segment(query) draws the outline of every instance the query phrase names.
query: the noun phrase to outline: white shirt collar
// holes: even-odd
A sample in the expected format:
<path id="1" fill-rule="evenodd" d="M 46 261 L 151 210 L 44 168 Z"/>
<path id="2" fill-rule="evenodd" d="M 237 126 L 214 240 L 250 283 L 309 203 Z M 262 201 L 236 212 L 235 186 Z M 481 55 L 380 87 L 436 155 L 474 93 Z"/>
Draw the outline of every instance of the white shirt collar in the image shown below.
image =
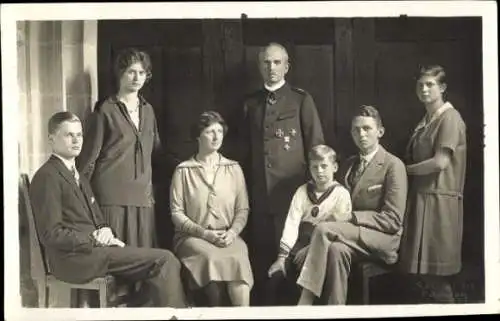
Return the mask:
<path id="1" fill-rule="evenodd" d="M 60 159 L 63 163 L 68 169 L 68 170 L 72 171 L 72 170 L 74 167 L 76 171 L 75 161 L 74 159 L 71 161 L 66 159 L 59 155 L 55 153 L 53 153 L 53 155 Z"/>
<path id="2" fill-rule="evenodd" d="M 377 146 L 374 151 L 373 151 L 369 154 L 365 155 L 361 155 L 360 153 L 360 159 L 364 159 L 366 162 L 367 165 L 373 158 L 378 151 L 379 149 L 379 145 L 377 145 Z"/>
<path id="3" fill-rule="evenodd" d="M 273 92 L 281 88 L 281 87 L 285 85 L 285 79 L 282 79 L 281 81 L 271 86 L 269 86 L 266 84 L 264 84 L 264 87 L 269 91 Z"/>

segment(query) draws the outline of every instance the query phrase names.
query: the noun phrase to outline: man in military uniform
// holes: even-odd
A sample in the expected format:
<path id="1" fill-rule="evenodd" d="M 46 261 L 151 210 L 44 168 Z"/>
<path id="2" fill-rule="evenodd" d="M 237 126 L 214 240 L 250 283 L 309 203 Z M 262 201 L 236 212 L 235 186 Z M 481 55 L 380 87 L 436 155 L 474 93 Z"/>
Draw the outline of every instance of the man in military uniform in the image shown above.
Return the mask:
<path id="1" fill-rule="evenodd" d="M 285 76 L 289 69 L 288 53 L 281 44 L 271 43 L 259 52 L 259 67 L 265 87 L 252 94 L 245 100 L 244 107 L 245 120 L 241 144 L 246 151 L 241 162 L 245 170 L 251 199 L 251 212 L 249 220 L 248 242 L 255 281 L 252 304 L 265 306 L 263 288 L 267 279 L 267 271 L 277 255 L 281 234 L 292 197 L 296 189 L 307 180 L 307 153 L 313 146 L 324 143 L 322 127 L 313 99 L 306 91 L 290 86 L 285 80 Z"/>

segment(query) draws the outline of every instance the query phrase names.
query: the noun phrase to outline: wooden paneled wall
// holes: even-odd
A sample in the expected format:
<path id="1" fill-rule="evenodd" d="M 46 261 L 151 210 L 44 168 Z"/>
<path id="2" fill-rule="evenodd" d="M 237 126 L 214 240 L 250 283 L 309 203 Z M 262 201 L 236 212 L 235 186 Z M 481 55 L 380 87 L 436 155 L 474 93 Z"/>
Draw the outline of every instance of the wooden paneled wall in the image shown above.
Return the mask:
<path id="1" fill-rule="evenodd" d="M 448 97 L 464 117 L 468 127 L 468 171 L 465 194 L 464 251 L 466 260 L 482 261 L 483 255 L 484 208 L 483 199 L 483 128 L 481 22 L 480 18 L 320 18 L 296 19 L 247 19 L 243 16 L 239 19 L 99 21 L 99 95 L 101 99 L 113 91 L 112 62 L 118 49 L 133 46 L 145 49 L 151 54 L 153 62 L 153 79 L 142 92 L 155 108 L 163 142 L 177 160 L 185 159 L 195 152 L 196 144 L 189 138 L 189 128 L 202 110 L 217 109 L 227 120 L 230 130 L 224 145 L 224 152 L 231 158 L 237 145 L 231 130 L 241 125 L 239 117 L 244 96 L 261 86 L 257 65 L 257 48 L 271 41 L 282 43 L 289 51 L 291 67 L 287 78 L 291 84 L 309 91 L 313 96 L 318 108 L 327 142 L 335 148 L 342 158 L 356 151 L 350 136 L 350 123 L 353 109 L 362 104 L 374 104 L 381 113 L 386 129 L 382 143 L 396 155 L 403 157 L 409 135 L 424 113 L 423 106 L 418 102 L 415 92 L 415 73 L 421 63 L 435 63 L 443 65 L 448 72 Z M 160 219 L 168 216 L 168 187 L 173 165 L 157 170 L 164 183 L 158 188 L 162 197 L 159 205 Z"/>

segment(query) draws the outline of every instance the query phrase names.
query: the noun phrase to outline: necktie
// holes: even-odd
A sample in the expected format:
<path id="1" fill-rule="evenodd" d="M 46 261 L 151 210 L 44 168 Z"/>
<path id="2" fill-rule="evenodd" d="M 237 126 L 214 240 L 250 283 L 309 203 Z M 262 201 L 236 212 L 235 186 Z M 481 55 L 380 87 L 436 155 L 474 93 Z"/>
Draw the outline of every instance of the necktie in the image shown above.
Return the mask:
<path id="1" fill-rule="evenodd" d="M 356 169 L 351 177 L 351 186 L 354 187 L 357 183 L 359 179 L 363 173 L 366 167 L 367 162 L 364 158 L 360 158 L 357 166 Z"/>
<path id="2" fill-rule="evenodd" d="M 73 166 L 72 165 L 71 172 L 74 178 L 77 185 L 80 186 L 79 181 L 79 174 L 75 167 Z"/>

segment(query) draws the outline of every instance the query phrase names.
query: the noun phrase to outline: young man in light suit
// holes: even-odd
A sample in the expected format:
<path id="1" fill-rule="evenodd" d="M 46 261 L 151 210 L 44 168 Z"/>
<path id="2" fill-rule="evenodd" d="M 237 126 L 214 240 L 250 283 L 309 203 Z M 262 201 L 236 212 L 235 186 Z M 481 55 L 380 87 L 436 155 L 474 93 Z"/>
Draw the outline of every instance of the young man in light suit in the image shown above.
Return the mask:
<path id="1" fill-rule="evenodd" d="M 339 171 L 339 180 L 351 191 L 352 205 L 352 220 L 348 222 L 325 222 L 317 225 L 311 239 L 310 248 L 297 283 L 302 289 L 299 305 L 312 305 L 315 298 L 323 297 L 328 304 L 346 304 L 348 278 L 352 264 L 357 261 L 370 259 L 379 260 L 393 265 L 397 260 L 407 196 L 407 175 L 405 166 L 401 160 L 387 151 L 378 142 L 385 132 L 378 112 L 373 106 L 361 106 L 352 120 L 351 131 L 353 139 L 359 150 L 359 155 L 351 156 Z"/>
<path id="2" fill-rule="evenodd" d="M 180 262 L 169 250 L 138 248 L 127 246 L 120 240 L 116 238 L 110 227 L 105 223 L 101 212 L 86 178 L 79 175 L 75 168 L 75 157 L 79 155 L 83 140 L 81 123 L 77 116 L 69 112 L 58 112 L 51 117 L 48 123 L 49 140 L 52 150 L 52 155 L 33 177 L 30 188 L 30 197 L 38 235 L 45 251 L 50 271 L 59 280 L 72 283 L 85 283 L 95 278 L 110 274 L 127 282 L 145 281 L 149 286 L 148 297 L 153 306 L 182 308 L 186 306 L 184 293 L 180 275 Z"/>

